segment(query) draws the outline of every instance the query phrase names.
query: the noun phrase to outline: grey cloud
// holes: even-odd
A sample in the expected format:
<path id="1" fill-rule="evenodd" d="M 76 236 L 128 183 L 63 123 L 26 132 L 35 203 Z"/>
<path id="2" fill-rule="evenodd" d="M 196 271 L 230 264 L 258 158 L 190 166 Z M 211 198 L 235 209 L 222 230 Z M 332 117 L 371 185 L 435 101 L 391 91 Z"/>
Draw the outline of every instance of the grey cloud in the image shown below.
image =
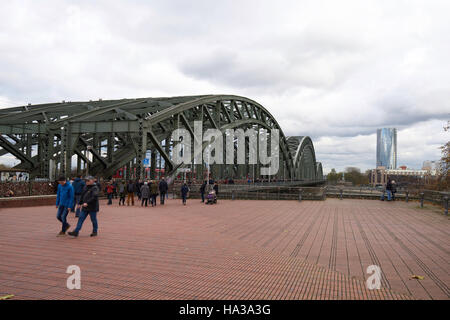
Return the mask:
<path id="1" fill-rule="evenodd" d="M 246 96 L 263 104 L 276 118 L 287 135 L 308 135 L 318 142 L 316 152 L 325 166 L 358 164 L 373 167 L 372 152 L 369 147 L 377 127 L 394 126 L 402 130 L 415 129 L 426 135 L 429 130 L 435 135 L 426 140 L 408 130 L 409 139 L 424 150 L 417 158 L 436 158 L 437 143 L 449 140 L 440 134 L 442 125 L 429 126 L 425 132 L 423 122 L 435 123 L 449 119 L 450 101 L 449 44 L 444 40 L 450 32 L 450 22 L 447 18 L 449 3 L 412 0 L 407 2 L 353 1 L 298 1 L 242 1 L 238 2 L 214 1 L 134 1 L 105 0 L 98 2 L 84 0 L 76 1 L 45 1 L 1 2 L 0 10 L 0 107 L 23 102 L 39 103 L 68 100 L 219 93 L 229 93 Z M 329 138 L 336 144 L 333 148 L 323 146 L 321 138 Z M 403 158 L 417 167 L 418 159 Z M 359 136 L 353 148 L 347 148 Z"/>

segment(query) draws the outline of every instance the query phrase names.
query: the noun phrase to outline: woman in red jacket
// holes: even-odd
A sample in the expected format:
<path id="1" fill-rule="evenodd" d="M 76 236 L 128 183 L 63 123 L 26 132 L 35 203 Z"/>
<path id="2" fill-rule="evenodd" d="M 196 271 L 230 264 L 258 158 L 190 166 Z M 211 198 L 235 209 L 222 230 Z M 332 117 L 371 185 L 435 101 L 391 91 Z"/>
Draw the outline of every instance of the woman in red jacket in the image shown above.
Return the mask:
<path id="1" fill-rule="evenodd" d="M 112 183 L 113 182 L 109 182 L 106 188 L 107 195 L 108 199 L 108 203 L 106 204 L 111 205 L 112 205 L 112 199 L 114 191 L 114 187 Z"/>

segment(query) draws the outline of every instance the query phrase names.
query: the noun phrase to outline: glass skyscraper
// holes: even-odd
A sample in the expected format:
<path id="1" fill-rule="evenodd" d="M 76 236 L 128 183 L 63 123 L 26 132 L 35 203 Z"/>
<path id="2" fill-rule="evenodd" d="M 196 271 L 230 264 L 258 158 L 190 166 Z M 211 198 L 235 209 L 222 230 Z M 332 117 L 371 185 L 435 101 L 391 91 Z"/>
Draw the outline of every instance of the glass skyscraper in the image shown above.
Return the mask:
<path id="1" fill-rule="evenodd" d="M 376 163 L 377 167 L 383 166 L 387 169 L 397 169 L 397 128 L 383 128 L 381 129 L 377 129 L 377 154 Z"/>

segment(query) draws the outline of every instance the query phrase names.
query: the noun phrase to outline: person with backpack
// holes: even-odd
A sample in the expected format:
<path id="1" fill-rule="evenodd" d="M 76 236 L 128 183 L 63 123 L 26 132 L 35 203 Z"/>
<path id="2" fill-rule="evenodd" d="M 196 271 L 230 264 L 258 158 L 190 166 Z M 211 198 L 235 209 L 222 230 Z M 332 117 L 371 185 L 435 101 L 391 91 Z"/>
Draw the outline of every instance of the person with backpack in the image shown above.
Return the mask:
<path id="1" fill-rule="evenodd" d="M 76 227 L 72 232 L 68 232 L 69 235 L 77 238 L 84 222 L 88 215 L 90 216 L 93 227 L 93 230 L 90 236 L 93 237 L 97 236 L 98 230 L 97 214 L 99 210 L 99 202 L 98 198 L 100 189 L 95 185 L 95 178 L 89 175 L 86 179 L 86 185 L 81 196 L 80 203 L 82 207 L 81 213 Z"/>
<path id="2" fill-rule="evenodd" d="M 130 204 L 130 198 L 133 206 L 134 206 L 134 201 L 135 183 L 134 184 L 132 180 L 129 180 L 129 182 L 127 186 L 127 195 L 128 193 L 127 200 L 127 206 L 131 205 Z"/>
<path id="3" fill-rule="evenodd" d="M 81 179 L 81 175 L 80 175 L 75 178 L 73 183 L 72 184 L 74 191 L 74 208 L 76 205 L 75 217 L 79 217 L 80 211 L 81 211 L 81 207 L 79 204 L 81 194 L 85 186 L 85 182 Z"/>
<path id="4" fill-rule="evenodd" d="M 70 226 L 67 222 L 67 216 L 70 209 L 73 208 L 74 198 L 74 191 L 72 185 L 68 182 L 64 176 L 58 178 L 57 196 L 56 201 L 56 207 L 58 208 L 57 213 L 57 218 L 62 224 L 62 228 L 58 236 L 64 235 Z"/>
<path id="5" fill-rule="evenodd" d="M 163 176 L 159 184 L 160 198 L 160 204 L 163 205 L 164 205 L 164 201 L 166 196 L 166 194 L 168 190 L 168 185 Z"/>

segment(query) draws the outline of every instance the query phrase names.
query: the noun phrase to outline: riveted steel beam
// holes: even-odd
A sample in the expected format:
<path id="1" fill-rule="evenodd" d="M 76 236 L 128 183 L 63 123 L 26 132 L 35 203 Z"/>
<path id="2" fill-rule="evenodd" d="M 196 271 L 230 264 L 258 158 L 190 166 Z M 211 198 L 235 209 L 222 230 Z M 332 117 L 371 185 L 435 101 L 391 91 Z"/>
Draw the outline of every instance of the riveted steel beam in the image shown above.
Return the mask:
<path id="1" fill-rule="evenodd" d="M 0 146 L 7 151 L 16 157 L 20 160 L 24 162 L 27 162 L 33 169 L 35 166 L 35 164 L 30 157 L 25 154 L 19 149 L 0 134 Z"/>
<path id="2" fill-rule="evenodd" d="M 318 177 L 319 168 L 316 162 L 312 142 L 306 139 L 304 144 L 285 137 L 277 122 L 265 108 L 253 100 L 243 97 L 231 95 L 204 95 L 185 97 L 128 99 L 116 100 L 103 100 L 84 102 L 67 102 L 9 108 L 0 110 L 0 134 L 10 135 L 14 138 L 28 137 L 24 143 L 16 142 L 14 153 L 20 152 L 29 159 L 19 159 L 29 166 L 31 145 L 38 147 L 38 156 L 30 158 L 44 175 L 48 174 L 48 163 L 51 159 L 57 162 L 58 167 L 64 166 L 66 172 L 70 170 L 70 155 L 77 154 L 97 174 L 112 174 L 117 167 L 138 159 L 137 167 L 142 169 L 141 161 L 147 148 L 154 148 L 166 162 L 167 170 L 174 171 L 177 167 L 170 160 L 170 133 L 181 124 L 195 137 L 192 126 L 193 121 L 203 121 L 202 129 L 215 128 L 223 131 L 227 128 L 253 128 L 280 129 L 280 155 L 283 162 L 283 177 L 297 176 Z M 88 145 L 92 145 L 91 152 L 95 160 L 92 164 L 83 154 Z M 223 175 L 226 170 L 214 168 L 216 173 Z M 248 167 L 242 167 L 242 173 L 248 173 Z M 3 148 L 0 155 L 10 152 Z M 146 127 L 152 130 L 145 134 Z M 25 146 L 28 154 L 22 152 Z M 312 166 L 317 167 L 314 171 L 310 170 Z M 101 155 L 106 152 L 106 158 Z"/>

